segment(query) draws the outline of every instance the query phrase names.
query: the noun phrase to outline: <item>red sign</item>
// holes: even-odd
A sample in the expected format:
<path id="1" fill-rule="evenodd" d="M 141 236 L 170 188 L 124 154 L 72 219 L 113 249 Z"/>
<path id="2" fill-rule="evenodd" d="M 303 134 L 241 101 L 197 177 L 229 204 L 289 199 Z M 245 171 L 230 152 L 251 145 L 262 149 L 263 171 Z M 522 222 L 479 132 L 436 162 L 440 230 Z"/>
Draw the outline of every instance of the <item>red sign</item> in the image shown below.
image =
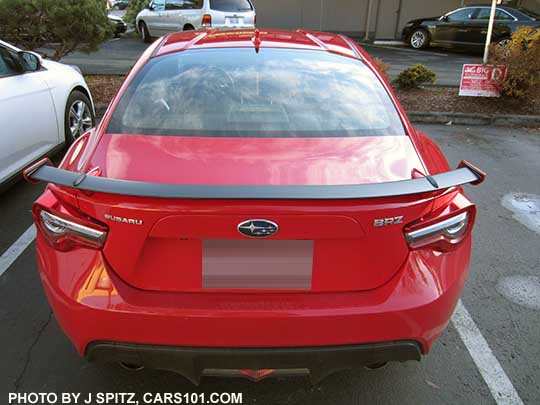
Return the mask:
<path id="1" fill-rule="evenodd" d="M 475 64 L 465 64 L 463 68 L 459 96 L 465 96 L 488 97 L 500 97 L 500 85 L 505 78 L 507 69 L 506 66 L 502 66 Z"/>

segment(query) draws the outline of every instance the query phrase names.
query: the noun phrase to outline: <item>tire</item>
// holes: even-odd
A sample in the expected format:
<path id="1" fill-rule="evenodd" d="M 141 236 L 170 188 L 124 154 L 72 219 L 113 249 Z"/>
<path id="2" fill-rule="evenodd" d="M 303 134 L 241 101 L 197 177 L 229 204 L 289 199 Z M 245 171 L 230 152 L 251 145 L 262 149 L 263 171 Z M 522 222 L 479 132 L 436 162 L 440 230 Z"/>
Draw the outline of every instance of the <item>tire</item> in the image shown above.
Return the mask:
<path id="1" fill-rule="evenodd" d="M 144 21 L 140 21 L 142 22 L 139 22 L 139 30 L 141 37 L 142 41 L 145 43 L 150 43 L 151 41 L 151 37 L 146 24 Z"/>
<path id="2" fill-rule="evenodd" d="M 409 46 L 414 49 L 424 49 L 428 47 L 430 41 L 429 37 L 429 33 L 425 30 L 421 28 L 418 28 L 413 31 L 409 37 Z"/>
<path id="3" fill-rule="evenodd" d="M 68 98 L 65 108 L 65 126 L 64 130 L 65 134 L 65 141 L 67 146 L 71 145 L 76 139 L 95 126 L 95 118 L 91 103 L 88 97 L 80 91 L 74 90 Z"/>
<path id="4" fill-rule="evenodd" d="M 192 31 L 196 29 L 192 26 L 193 25 L 187 24 L 183 27 L 183 31 Z"/>

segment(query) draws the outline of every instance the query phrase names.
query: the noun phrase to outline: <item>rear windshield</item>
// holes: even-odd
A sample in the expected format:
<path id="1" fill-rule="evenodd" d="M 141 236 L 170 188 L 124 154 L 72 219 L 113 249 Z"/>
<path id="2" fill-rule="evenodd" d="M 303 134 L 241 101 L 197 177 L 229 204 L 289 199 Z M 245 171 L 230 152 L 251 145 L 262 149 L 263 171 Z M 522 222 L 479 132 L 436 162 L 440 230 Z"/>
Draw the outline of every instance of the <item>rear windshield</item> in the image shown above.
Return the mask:
<path id="1" fill-rule="evenodd" d="M 362 61 L 322 51 L 263 48 L 257 54 L 253 48 L 230 48 L 184 51 L 151 59 L 131 82 L 113 114 L 107 132 L 117 134 L 137 134 L 173 136 L 234 137 L 339 137 L 404 135 L 404 129 L 394 105 L 378 79 Z"/>
<path id="2" fill-rule="evenodd" d="M 210 0 L 210 7 L 212 10 L 228 12 L 243 12 L 252 10 L 252 6 L 248 0 Z"/>

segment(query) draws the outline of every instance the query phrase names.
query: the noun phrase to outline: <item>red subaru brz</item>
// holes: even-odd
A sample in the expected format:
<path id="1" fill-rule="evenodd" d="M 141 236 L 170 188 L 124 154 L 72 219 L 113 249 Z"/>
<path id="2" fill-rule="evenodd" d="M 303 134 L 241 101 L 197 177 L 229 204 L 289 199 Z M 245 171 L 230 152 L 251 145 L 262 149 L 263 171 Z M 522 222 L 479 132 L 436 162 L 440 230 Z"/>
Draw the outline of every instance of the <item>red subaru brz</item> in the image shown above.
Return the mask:
<path id="1" fill-rule="evenodd" d="M 460 186 L 481 183 L 486 174 L 465 160 L 453 171 L 433 140 L 412 127 L 389 85 L 359 45 L 343 36 L 323 32 L 251 31 L 176 32 L 152 44 L 133 68 L 97 128 L 77 139 L 57 169 L 46 159 L 24 171 L 30 182 L 45 181 L 49 184 L 32 209 L 37 229 L 37 254 L 42 283 L 60 326 L 88 360 L 175 371 L 197 384 L 204 375 L 260 377 L 307 374 L 316 382 L 335 371 L 361 366 L 375 367 L 389 361 L 419 360 L 446 327 L 466 279 L 471 251 L 471 236 L 476 210 Z"/>

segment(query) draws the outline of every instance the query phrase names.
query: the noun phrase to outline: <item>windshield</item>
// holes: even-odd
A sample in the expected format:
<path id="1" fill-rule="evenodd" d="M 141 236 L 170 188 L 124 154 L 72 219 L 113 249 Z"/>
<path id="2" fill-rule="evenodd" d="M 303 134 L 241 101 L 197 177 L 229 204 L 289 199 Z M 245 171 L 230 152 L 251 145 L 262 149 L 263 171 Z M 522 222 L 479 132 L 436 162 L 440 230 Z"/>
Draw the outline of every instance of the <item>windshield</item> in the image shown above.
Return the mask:
<path id="1" fill-rule="evenodd" d="M 135 77 L 122 97 L 112 117 L 107 132 L 117 134 L 139 134 L 173 136 L 240 137 L 327 137 L 404 135 L 404 128 L 393 103 L 376 76 L 361 61 L 321 51 L 262 48 L 257 54 L 253 48 L 230 48 L 180 52 L 152 59 Z"/>
<path id="2" fill-rule="evenodd" d="M 210 0 L 210 8 L 215 11 L 232 12 L 252 11 L 252 6 L 248 0 Z"/>

